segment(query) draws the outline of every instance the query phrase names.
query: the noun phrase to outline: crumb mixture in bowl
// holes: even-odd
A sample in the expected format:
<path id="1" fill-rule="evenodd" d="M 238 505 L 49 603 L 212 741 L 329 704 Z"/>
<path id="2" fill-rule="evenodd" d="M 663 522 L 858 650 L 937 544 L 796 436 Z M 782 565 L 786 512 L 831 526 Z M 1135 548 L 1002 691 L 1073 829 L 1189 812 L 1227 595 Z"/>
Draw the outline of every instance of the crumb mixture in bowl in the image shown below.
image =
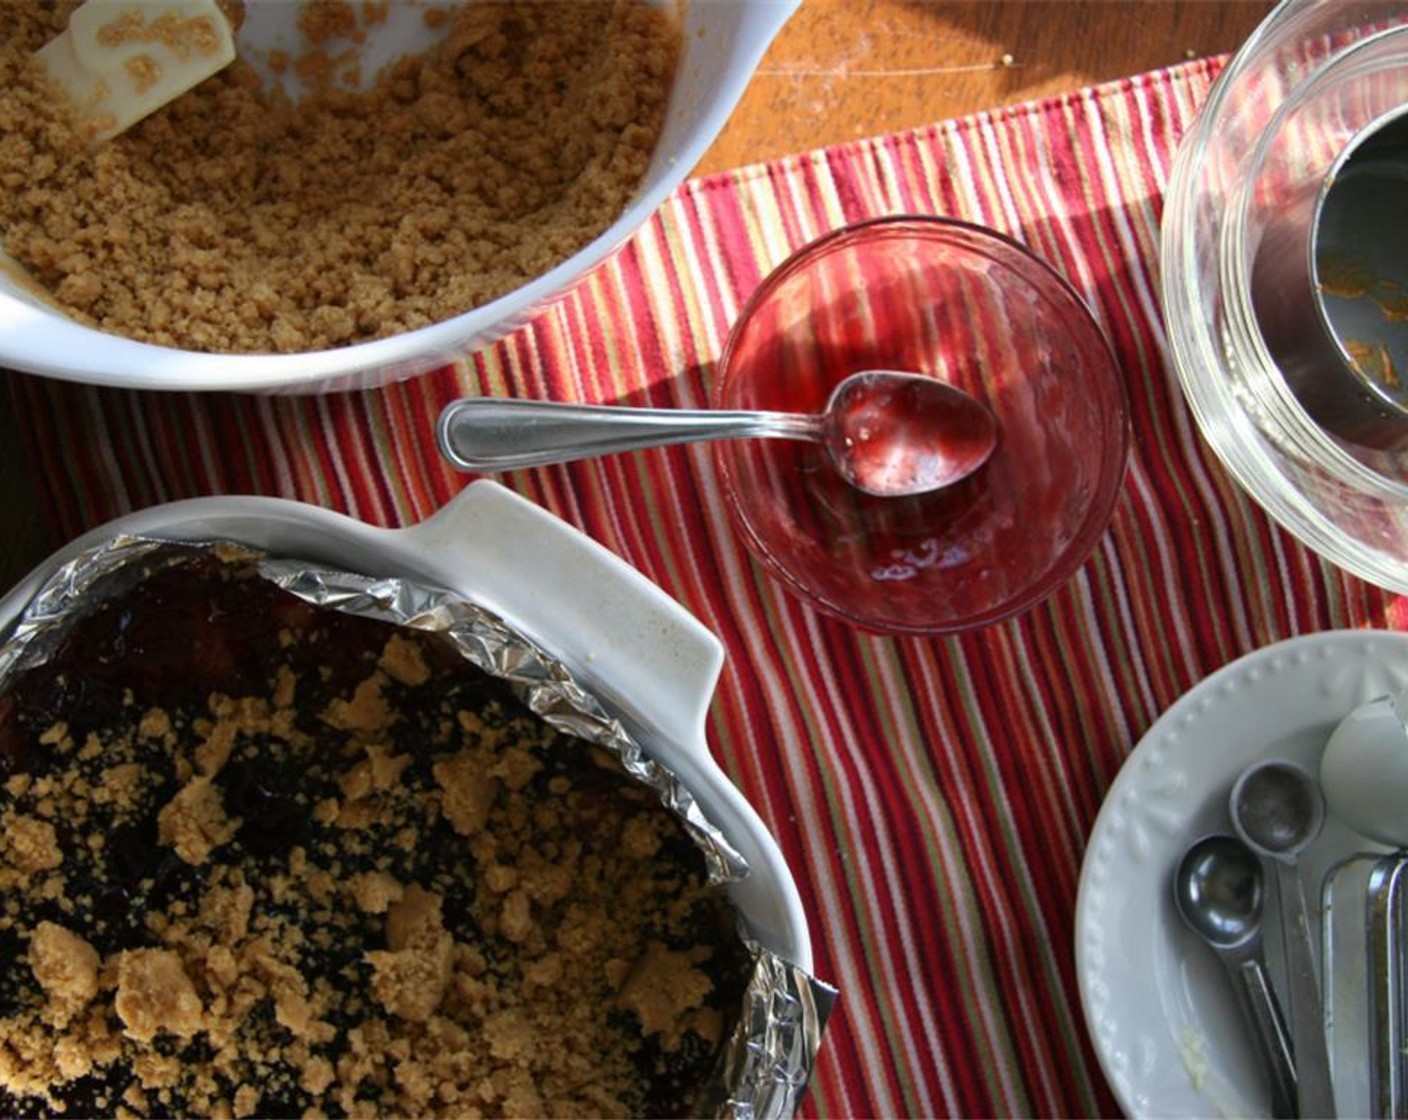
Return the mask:
<path id="1" fill-rule="evenodd" d="M 254 69 L 240 60 L 107 144 L 86 150 L 29 58 L 65 25 L 74 0 L 7 0 L 0 4 L 0 241 L 32 281 L 75 320 L 137 340 L 202 352 L 298 352 L 331 348 L 402 333 L 472 310 L 542 274 L 604 231 L 626 206 L 648 166 L 663 120 L 681 44 L 675 17 L 639 0 L 475 0 L 449 10 L 428 5 L 425 18 L 449 23 L 436 48 L 389 66 L 367 91 L 350 91 L 333 79 L 347 67 L 337 50 L 375 32 L 386 6 L 330 0 L 307 4 L 301 23 L 310 49 L 295 61 L 309 91 L 295 103 L 262 87 Z"/>
<path id="2" fill-rule="evenodd" d="M 689 1114 L 736 1014 L 751 962 L 723 889 L 708 883 L 702 852 L 655 793 L 624 774 L 609 753 L 552 728 L 523 706 L 505 682 L 475 668 L 433 636 L 311 605 L 207 551 L 154 573 L 78 621 L 55 653 L 0 693 L 0 1104 L 6 1115 L 333 1115 L 556 1116 Z"/>

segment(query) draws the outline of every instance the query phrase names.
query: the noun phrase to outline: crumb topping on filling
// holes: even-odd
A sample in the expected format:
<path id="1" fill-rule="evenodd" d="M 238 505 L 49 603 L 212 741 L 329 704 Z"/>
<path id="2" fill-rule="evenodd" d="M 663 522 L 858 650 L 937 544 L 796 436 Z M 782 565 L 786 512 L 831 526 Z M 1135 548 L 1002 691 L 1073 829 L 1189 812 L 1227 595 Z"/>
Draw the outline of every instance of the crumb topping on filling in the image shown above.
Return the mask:
<path id="1" fill-rule="evenodd" d="M 0 1107 L 12 1114 L 401 1115 L 685 1115 L 708 1077 L 750 965 L 724 894 L 707 882 L 701 855 L 676 818 L 601 749 L 556 731 L 525 708 L 505 683 L 478 670 L 425 634 L 310 606 L 239 567 L 202 554 L 151 576 L 81 620 L 52 659 L 20 677 L 0 698 Z"/>

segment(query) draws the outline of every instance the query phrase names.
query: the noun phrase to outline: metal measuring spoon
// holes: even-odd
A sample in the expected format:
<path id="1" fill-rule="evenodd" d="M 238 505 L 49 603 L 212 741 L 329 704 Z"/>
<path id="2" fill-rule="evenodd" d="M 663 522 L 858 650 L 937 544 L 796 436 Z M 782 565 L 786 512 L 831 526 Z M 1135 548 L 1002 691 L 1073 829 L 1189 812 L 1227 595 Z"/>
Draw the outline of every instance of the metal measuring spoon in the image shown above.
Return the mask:
<path id="1" fill-rule="evenodd" d="M 1403 899 L 1408 893 L 1408 775 L 1408 689 L 1360 704 L 1334 728 L 1321 758 L 1320 779 L 1330 810 L 1357 832 L 1396 849 L 1388 853 L 1362 853 L 1339 864 L 1338 872 L 1364 860 L 1372 861 L 1365 889 L 1367 963 L 1371 1052 L 1371 1097 L 1379 1116 L 1394 1117 L 1408 1115 L 1408 992 L 1402 966 Z"/>
<path id="2" fill-rule="evenodd" d="M 962 390 L 927 376 L 893 371 L 873 370 L 851 374 L 835 387 L 823 411 L 814 415 L 763 411 L 654 409 L 479 397 L 453 401 L 442 410 L 437 429 L 440 450 L 460 470 L 503 471 L 671 444 L 751 437 L 812 441 L 823 445 L 839 473 L 858 490 L 881 497 L 913 495 L 942 489 L 974 473 L 991 455 L 997 443 L 997 423 L 990 409 Z"/>
<path id="3" fill-rule="evenodd" d="M 1273 1117 L 1285 1120 L 1296 1116 L 1297 1096 L 1296 1075 L 1290 1042 L 1276 997 L 1268 979 L 1261 950 L 1261 923 L 1264 900 L 1262 869 L 1256 854 L 1234 836 L 1211 835 L 1193 843 L 1180 862 L 1174 877 L 1174 900 L 1180 915 L 1189 928 L 1215 951 L 1228 973 L 1246 1021 L 1252 1029 L 1259 1057 L 1270 1081 Z"/>
<path id="4" fill-rule="evenodd" d="M 1300 854 L 1319 836 L 1325 820 L 1325 798 L 1314 776 L 1294 763 L 1274 759 L 1256 763 L 1244 770 L 1232 787 L 1228 805 L 1236 833 L 1253 851 L 1270 862 L 1276 874 L 1284 933 L 1290 994 L 1290 1025 L 1297 1070 L 1299 1115 L 1303 1117 L 1331 1117 L 1336 1113 L 1316 956 L 1297 865 Z"/>

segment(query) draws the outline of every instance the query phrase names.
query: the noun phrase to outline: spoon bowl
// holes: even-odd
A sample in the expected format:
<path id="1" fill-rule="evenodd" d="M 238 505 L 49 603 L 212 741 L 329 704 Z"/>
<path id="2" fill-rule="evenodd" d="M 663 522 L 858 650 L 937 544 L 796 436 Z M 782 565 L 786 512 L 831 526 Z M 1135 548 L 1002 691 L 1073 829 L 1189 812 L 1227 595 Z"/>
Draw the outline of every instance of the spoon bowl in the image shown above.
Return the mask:
<path id="1" fill-rule="evenodd" d="M 1261 869 L 1253 853 L 1235 839 L 1223 836 L 1210 836 L 1192 845 L 1185 854 L 1175 875 L 1174 893 L 1175 903 L 1181 917 L 1191 930 L 1216 950 L 1244 948 L 1259 942 L 1264 904 L 1264 883 Z"/>
<path id="2" fill-rule="evenodd" d="M 1231 792 L 1229 804 L 1235 831 L 1246 844 L 1263 857 L 1292 865 L 1322 830 L 1325 817 L 1325 799 L 1319 785 L 1307 771 L 1288 761 L 1273 759 L 1259 762 L 1247 768 L 1236 781 Z"/>
<path id="3" fill-rule="evenodd" d="M 866 371 L 848 376 L 835 387 L 822 414 L 821 439 L 842 476 L 861 491 L 883 497 L 930 493 L 968 477 L 988 460 L 997 444 L 997 424 L 992 412 L 967 393 L 951 385 L 927 377 L 888 371 Z"/>
<path id="4" fill-rule="evenodd" d="M 807 414 L 752 410 L 692 410 L 642 408 L 479 397 L 452 401 L 441 413 L 437 431 L 440 449 L 449 462 L 461 470 L 493 472 L 571 461 L 611 453 L 683 443 L 743 438 L 797 439 L 821 444 L 840 475 L 859 491 L 884 498 L 930 493 L 967 478 L 987 461 L 997 444 L 997 422 L 988 407 L 956 387 L 919 374 L 871 369 L 851 375 L 839 382 L 821 413 Z"/>

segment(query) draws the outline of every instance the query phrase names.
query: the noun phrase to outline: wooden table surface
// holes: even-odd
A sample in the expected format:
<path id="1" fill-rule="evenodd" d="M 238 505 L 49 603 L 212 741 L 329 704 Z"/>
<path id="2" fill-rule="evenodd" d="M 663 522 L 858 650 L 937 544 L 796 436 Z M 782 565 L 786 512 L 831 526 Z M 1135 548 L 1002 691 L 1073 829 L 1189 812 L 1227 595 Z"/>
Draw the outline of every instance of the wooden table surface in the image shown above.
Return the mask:
<path id="1" fill-rule="evenodd" d="M 1274 5 L 1261 0 L 807 0 L 769 49 L 738 110 L 696 171 L 707 173 L 839 142 L 911 127 L 1176 63 L 1183 59 L 1235 50 Z M 35 487 L 17 447 L 23 418 L 0 406 L 0 588 L 7 588 L 58 544 L 46 530 Z"/>

